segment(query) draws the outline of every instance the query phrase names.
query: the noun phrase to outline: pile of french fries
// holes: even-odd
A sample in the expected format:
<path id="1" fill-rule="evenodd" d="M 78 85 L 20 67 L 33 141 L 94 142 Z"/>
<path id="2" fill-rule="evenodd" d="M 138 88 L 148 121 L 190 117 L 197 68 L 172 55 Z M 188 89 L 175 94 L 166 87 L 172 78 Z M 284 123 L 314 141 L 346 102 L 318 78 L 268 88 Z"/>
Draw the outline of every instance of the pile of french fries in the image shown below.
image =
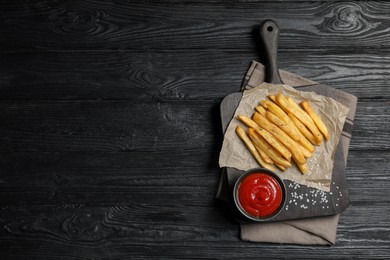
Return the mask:
<path id="1" fill-rule="evenodd" d="M 268 95 L 269 100 L 261 100 L 260 105 L 256 107 L 251 119 L 244 115 L 238 115 L 237 117 L 242 123 L 248 127 L 247 132 L 240 126 L 236 126 L 236 133 L 244 143 L 257 162 L 264 168 L 275 170 L 273 164 L 283 171 L 292 166 L 293 160 L 302 174 L 307 173 L 307 158 L 311 157 L 314 150 L 314 146 L 320 145 L 325 137 L 326 142 L 330 139 L 327 127 L 314 111 L 307 100 L 300 101 L 300 106 L 290 97 L 279 93 L 276 95 Z"/>

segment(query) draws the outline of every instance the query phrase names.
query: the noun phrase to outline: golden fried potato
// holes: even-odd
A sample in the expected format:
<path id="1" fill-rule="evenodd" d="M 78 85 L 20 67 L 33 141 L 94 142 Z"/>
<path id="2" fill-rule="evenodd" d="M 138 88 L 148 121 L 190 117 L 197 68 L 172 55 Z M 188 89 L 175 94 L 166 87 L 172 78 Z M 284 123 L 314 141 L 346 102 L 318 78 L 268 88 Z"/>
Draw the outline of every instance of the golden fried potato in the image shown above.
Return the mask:
<path id="1" fill-rule="evenodd" d="M 306 174 L 308 170 L 306 159 L 312 156 L 315 150 L 314 145 L 320 145 L 323 139 L 329 140 L 329 133 L 324 123 L 306 100 L 300 102 L 301 107 L 290 97 L 279 93 L 276 95 L 268 95 L 269 100 L 261 100 L 259 106 L 255 107 L 255 111 L 251 118 L 243 115 L 238 115 L 237 118 L 248 127 L 248 134 L 238 125 L 236 132 L 256 160 L 263 168 L 274 169 L 275 166 L 284 171 L 291 166 L 291 160 L 292 158 L 302 174 Z"/>
<path id="2" fill-rule="evenodd" d="M 237 115 L 237 119 L 238 119 L 248 127 L 251 128 L 256 128 L 260 126 L 250 118 L 244 115 Z"/>
<path id="3" fill-rule="evenodd" d="M 292 155 L 290 151 L 281 143 L 270 133 L 266 130 L 259 127 L 257 127 L 258 128 L 255 128 L 256 133 L 257 133 L 262 137 L 284 157 L 286 160 L 291 161 L 291 157 Z"/>
<path id="4" fill-rule="evenodd" d="M 274 102 L 276 103 L 276 99 L 275 95 L 268 95 L 268 98 Z"/>
<path id="5" fill-rule="evenodd" d="M 270 164 L 264 161 L 258 152 L 258 151 L 251 141 L 250 139 L 245 132 L 245 131 L 242 127 L 238 126 L 236 128 L 236 132 L 237 134 L 244 143 L 245 145 L 256 160 L 263 168 L 266 168 L 273 171 L 275 170 L 273 166 Z"/>
<path id="6" fill-rule="evenodd" d="M 249 137 L 254 145 L 258 147 L 262 150 L 276 163 L 285 167 L 290 167 L 291 163 L 282 157 L 281 154 L 274 150 L 274 148 L 266 141 L 260 136 L 256 133 L 255 129 L 249 127 L 248 132 Z"/>
<path id="7" fill-rule="evenodd" d="M 264 101 L 261 101 L 262 106 L 266 108 L 280 119 L 288 124 L 293 131 L 294 132 L 294 136 L 298 136 L 299 138 L 298 139 L 294 139 L 293 136 L 289 136 L 293 138 L 292 139 L 296 141 L 304 147 L 311 153 L 313 153 L 314 149 L 314 147 L 306 138 L 296 126 L 293 122 L 283 110 L 276 104 L 272 102 L 266 100 L 262 100 Z"/>
<path id="8" fill-rule="evenodd" d="M 300 103 L 300 104 L 306 112 L 311 118 L 314 122 L 327 141 L 329 141 L 329 135 L 327 127 L 325 125 L 318 115 L 316 114 L 310 105 L 308 101 L 305 100 Z"/>
<path id="9" fill-rule="evenodd" d="M 308 128 L 312 133 L 316 142 L 316 144 L 320 144 L 322 142 L 323 138 L 317 127 L 312 120 L 307 114 L 305 115 L 303 110 L 297 108 L 293 105 L 280 93 L 276 96 L 276 100 L 278 104 L 284 111 L 292 114 L 301 121 L 304 125 L 308 127 Z"/>
<path id="10" fill-rule="evenodd" d="M 303 116 L 309 121 L 313 121 L 310 117 L 291 97 L 285 97 L 286 99 L 289 103 L 290 104 L 302 113 Z"/>
<path id="11" fill-rule="evenodd" d="M 260 155 L 265 162 L 269 164 L 274 164 L 274 163 L 268 155 L 263 151 L 257 147 L 256 148 L 258 151 Z"/>
<path id="12" fill-rule="evenodd" d="M 269 111 L 266 111 L 266 118 L 276 125 L 283 131 L 293 139 L 293 140 L 298 141 L 299 141 L 300 137 L 294 129 L 289 124 L 285 122 L 275 115 Z"/>
<path id="13" fill-rule="evenodd" d="M 281 143 L 285 145 L 287 149 L 291 152 L 292 156 L 295 160 L 301 164 L 305 163 L 306 161 L 304 156 L 302 152 L 299 148 L 294 140 L 293 140 L 285 133 L 278 127 L 263 116 L 256 112 L 255 112 L 252 117 L 253 121 L 259 125 L 261 127 L 268 131 L 276 137 Z"/>
<path id="14" fill-rule="evenodd" d="M 317 145 L 318 145 L 313 135 L 300 120 L 297 119 L 292 113 L 288 113 L 289 118 L 290 118 L 295 125 L 299 130 L 312 144 Z"/>
<path id="15" fill-rule="evenodd" d="M 259 127 L 255 122 L 248 117 L 243 115 L 239 115 L 236 117 L 248 127 L 253 128 L 255 128 L 254 129 Z M 267 154 L 262 150 L 257 147 L 260 154 L 260 155 L 266 163 L 273 164 L 273 162 Z"/>
<path id="16" fill-rule="evenodd" d="M 297 145 L 301 150 L 305 158 L 308 158 L 312 156 L 312 153 L 309 151 L 303 146 L 299 143 L 297 141 Z"/>
<path id="17" fill-rule="evenodd" d="M 238 118 L 245 124 L 249 127 L 253 128 L 256 132 L 282 155 L 286 160 L 290 161 L 291 159 L 292 154 L 291 153 L 283 144 L 279 142 L 277 138 L 274 137 L 271 133 L 264 129 L 259 127 L 254 121 L 247 117 L 239 114 Z"/>
<path id="18" fill-rule="evenodd" d="M 261 115 L 265 116 L 266 111 L 264 107 L 262 106 L 257 106 L 256 108 L 255 106 L 255 110 L 261 114 Z"/>
<path id="19" fill-rule="evenodd" d="M 307 164 L 306 163 L 302 164 L 298 164 L 297 162 L 297 165 L 302 174 L 306 174 L 308 169 L 307 166 Z"/>
<path id="20" fill-rule="evenodd" d="M 280 170 L 285 171 L 287 168 L 281 165 L 277 164 L 275 164 Z"/>

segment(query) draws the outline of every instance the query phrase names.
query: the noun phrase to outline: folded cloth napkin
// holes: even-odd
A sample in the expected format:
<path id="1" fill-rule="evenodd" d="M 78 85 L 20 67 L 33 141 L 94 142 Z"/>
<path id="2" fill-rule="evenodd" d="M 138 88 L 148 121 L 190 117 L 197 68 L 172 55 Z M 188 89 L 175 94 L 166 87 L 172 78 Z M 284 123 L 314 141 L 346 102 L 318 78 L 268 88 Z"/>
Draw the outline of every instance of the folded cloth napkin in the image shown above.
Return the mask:
<path id="1" fill-rule="evenodd" d="M 285 243 L 292 244 L 323 245 L 334 245 L 336 238 L 337 225 L 339 218 L 339 214 L 335 215 L 283 221 L 276 222 L 260 223 L 240 224 L 241 230 L 240 234 L 242 240 L 254 242 Z M 350 108 L 344 127 L 340 141 L 342 145 L 346 164 L 354 117 L 356 110 L 357 97 L 343 92 L 334 91 L 333 98 Z M 264 66 L 260 63 L 253 61 L 245 76 L 242 86 L 242 90 L 252 88 L 257 86 L 264 82 Z M 317 83 L 294 74 L 281 70 L 280 73 L 283 83 L 298 88 L 303 85 L 305 91 L 315 90 L 318 94 L 318 87 L 314 86 L 319 83 Z M 219 186 L 216 194 L 216 198 L 225 201 L 229 200 L 229 188 L 228 178 L 223 170 L 220 180 Z M 305 85 L 313 85 L 309 88 Z"/>

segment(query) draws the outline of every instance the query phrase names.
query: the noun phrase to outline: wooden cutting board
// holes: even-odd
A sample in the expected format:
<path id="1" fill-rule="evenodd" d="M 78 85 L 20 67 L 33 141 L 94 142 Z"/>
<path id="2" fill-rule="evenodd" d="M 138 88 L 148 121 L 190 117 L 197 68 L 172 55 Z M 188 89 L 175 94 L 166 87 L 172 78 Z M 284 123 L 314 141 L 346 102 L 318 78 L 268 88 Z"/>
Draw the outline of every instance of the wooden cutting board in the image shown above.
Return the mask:
<path id="1" fill-rule="evenodd" d="M 276 221 L 321 216 L 339 214 L 348 207 L 349 199 L 345 167 L 345 159 L 343 151 L 343 144 L 341 138 L 337 147 L 334 160 L 334 169 L 332 175 L 332 180 L 330 192 L 321 191 L 317 189 L 304 186 L 288 180 L 283 180 L 287 190 L 286 204 L 282 211 L 274 218 L 269 221 Z M 242 97 L 242 92 L 228 95 L 221 103 L 221 117 L 223 130 L 225 131 Z M 324 85 L 314 85 L 307 87 L 302 87 L 296 88 L 302 91 L 313 91 L 318 94 L 330 97 L 340 102 L 343 100 L 339 98 L 339 92 L 328 86 Z M 226 168 L 226 172 L 229 185 L 229 196 L 233 195 L 233 188 L 236 181 L 244 172 L 233 168 Z M 232 203 L 233 215 L 241 222 L 247 221 L 235 208 Z M 229 201 L 232 202 L 232 196 Z"/>
<path id="2" fill-rule="evenodd" d="M 348 153 L 349 140 L 341 138 L 336 149 L 330 192 L 326 192 L 313 188 L 298 184 L 288 180 L 283 181 L 287 190 L 287 196 L 285 206 L 280 213 L 268 221 L 275 221 L 332 215 L 340 213 L 348 207 L 349 201 L 347 182 L 345 173 L 346 161 L 346 157 L 344 153 Z M 242 90 L 257 86 L 264 81 L 275 84 L 285 83 L 295 87 L 301 91 L 313 91 L 320 95 L 327 96 L 332 98 L 350 108 L 351 104 L 356 105 L 356 97 L 342 91 L 337 90 L 325 85 L 321 85 L 293 74 L 281 71 L 281 76 L 277 64 L 277 45 L 279 34 L 279 27 L 273 20 L 266 20 L 261 25 L 259 30 L 268 64 L 265 68 L 261 63 L 254 62 L 248 72 L 244 81 Z M 223 193 L 223 178 L 221 178 L 220 186 L 217 193 L 224 194 L 230 204 L 234 214 L 238 221 L 244 222 L 248 221 L 237 209 L 234 205 L 232 197 L 233 193 L 233 188 L 236 181 L 244 172 L 233 168 L 226 168 L 224 173 L 227 179 L 229 189 L 227 193 Z M 225 132 L 228 125 L 233 116 L 242 96 L 242 92 L 231 94 L 224 98 L 220 106 L 223 131 Z M 352 109 L 346 120 L 353 121 L 355 111 Z"/>

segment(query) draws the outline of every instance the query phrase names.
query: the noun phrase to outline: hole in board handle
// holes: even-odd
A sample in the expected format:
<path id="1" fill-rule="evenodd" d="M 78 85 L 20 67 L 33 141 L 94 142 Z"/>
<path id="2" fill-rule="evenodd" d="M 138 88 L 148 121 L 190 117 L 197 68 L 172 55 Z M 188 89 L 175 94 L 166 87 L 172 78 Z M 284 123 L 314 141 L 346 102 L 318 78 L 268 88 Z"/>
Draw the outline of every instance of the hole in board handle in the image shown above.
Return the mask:
<path id="1" fill-rule="evenodd" d="M 267 29 L 267 31 L 272 32 L 273 31 L 273 27 L 272 26 L 268 26 Z"/>

